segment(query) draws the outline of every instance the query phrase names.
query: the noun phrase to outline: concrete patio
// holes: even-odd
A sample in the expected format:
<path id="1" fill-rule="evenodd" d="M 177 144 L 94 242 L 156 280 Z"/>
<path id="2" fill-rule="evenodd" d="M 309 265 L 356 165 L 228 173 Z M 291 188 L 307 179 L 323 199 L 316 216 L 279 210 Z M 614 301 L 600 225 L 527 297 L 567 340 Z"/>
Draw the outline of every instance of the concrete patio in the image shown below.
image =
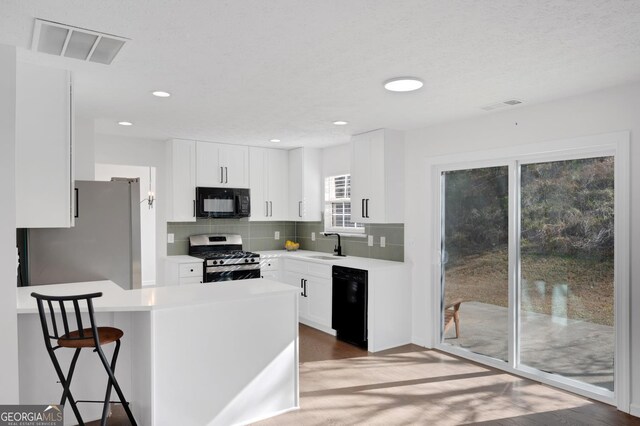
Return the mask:
<path id="1" fill-rule="evenodd" d="M 521 327 L 521 363 L 528 366 L 608 389 L 613 391 L 614 351 L 615 340 L 613 327 L 530 312 L 523 312 Z M 508 314 L 507 308 L 473 301 L 464 301 L 460 307 L 460 336 L 456 340 L 454 327 L 449 328 L 445 336 L 445 342 L 481 354 L 504 360 L 507 360 L 507 336 Z"/>

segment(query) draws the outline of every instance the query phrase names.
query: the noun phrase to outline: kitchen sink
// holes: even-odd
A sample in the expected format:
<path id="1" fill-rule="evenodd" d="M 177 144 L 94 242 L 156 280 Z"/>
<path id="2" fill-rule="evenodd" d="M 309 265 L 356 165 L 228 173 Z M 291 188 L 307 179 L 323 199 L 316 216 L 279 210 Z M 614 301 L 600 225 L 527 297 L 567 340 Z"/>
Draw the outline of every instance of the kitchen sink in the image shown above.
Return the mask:
<path id="1" fill-rule="evenodd" d="M 308 256 L 304 256 L 311 259 L 326 260 L 341 260 L 345 257 L 331 256 L 315 255 L 312 255 Z"/>

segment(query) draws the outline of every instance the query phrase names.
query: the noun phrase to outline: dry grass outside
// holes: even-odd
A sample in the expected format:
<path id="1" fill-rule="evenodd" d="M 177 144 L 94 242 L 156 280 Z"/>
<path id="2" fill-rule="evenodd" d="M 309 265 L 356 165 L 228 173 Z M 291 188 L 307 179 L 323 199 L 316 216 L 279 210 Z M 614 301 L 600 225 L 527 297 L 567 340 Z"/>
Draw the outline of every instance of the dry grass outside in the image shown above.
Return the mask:
<path id="1" fill-rule="evenodd" d="M 613 261 L 603 261 L 574 257 L 546 256 L 523 254 L 522 259 L 523 290 L 523 310 L 551 315 L 554 304 L 553 296 L 554 288 L 561 293 L 566 289 L 567 296 L 560 307 L 556 299 L 556 312 L 566 310 L 566 317 L 570 319 L 581 320 L 603 325 L 613 326 L 614 318 L 614 274 Z M 480 302 L 504 307 L 508 307 L 508 253 L 506 248 L 467 256 L 447 265 L 445 272 L 446 278 L 445 298 L 447 302 L 458 299 Z"/>

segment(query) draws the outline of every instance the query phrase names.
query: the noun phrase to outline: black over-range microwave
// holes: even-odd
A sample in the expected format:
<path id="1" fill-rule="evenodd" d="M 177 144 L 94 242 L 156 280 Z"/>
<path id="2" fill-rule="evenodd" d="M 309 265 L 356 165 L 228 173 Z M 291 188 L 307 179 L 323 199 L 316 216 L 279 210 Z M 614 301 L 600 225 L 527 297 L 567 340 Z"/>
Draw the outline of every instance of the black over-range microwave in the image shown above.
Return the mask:
<path id="1" fill-rule="evenodd" d="M 250 216 L 250 190 L 242 188 L 224 188 L 196 187 L 196 215 L 200 218 L 241 218 Z"/>

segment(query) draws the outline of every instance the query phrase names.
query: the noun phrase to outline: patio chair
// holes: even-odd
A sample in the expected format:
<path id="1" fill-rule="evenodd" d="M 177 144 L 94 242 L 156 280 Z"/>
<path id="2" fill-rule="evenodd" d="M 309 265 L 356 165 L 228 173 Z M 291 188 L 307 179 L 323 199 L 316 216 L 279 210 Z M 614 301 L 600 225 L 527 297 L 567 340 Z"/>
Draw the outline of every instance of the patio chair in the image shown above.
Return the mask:
<path id="1" fill-rule="evenodd" d="M 445 306 L 444 313 L 444 330 L 443 335 L 450 328 L 452 324 L 455 324 L 455 337 L 458 338 L 460 334 L 459 323 L 459 310 L 460 306 L 463 301 L 462 299 L 458 299 L 449 303 Z"/>

